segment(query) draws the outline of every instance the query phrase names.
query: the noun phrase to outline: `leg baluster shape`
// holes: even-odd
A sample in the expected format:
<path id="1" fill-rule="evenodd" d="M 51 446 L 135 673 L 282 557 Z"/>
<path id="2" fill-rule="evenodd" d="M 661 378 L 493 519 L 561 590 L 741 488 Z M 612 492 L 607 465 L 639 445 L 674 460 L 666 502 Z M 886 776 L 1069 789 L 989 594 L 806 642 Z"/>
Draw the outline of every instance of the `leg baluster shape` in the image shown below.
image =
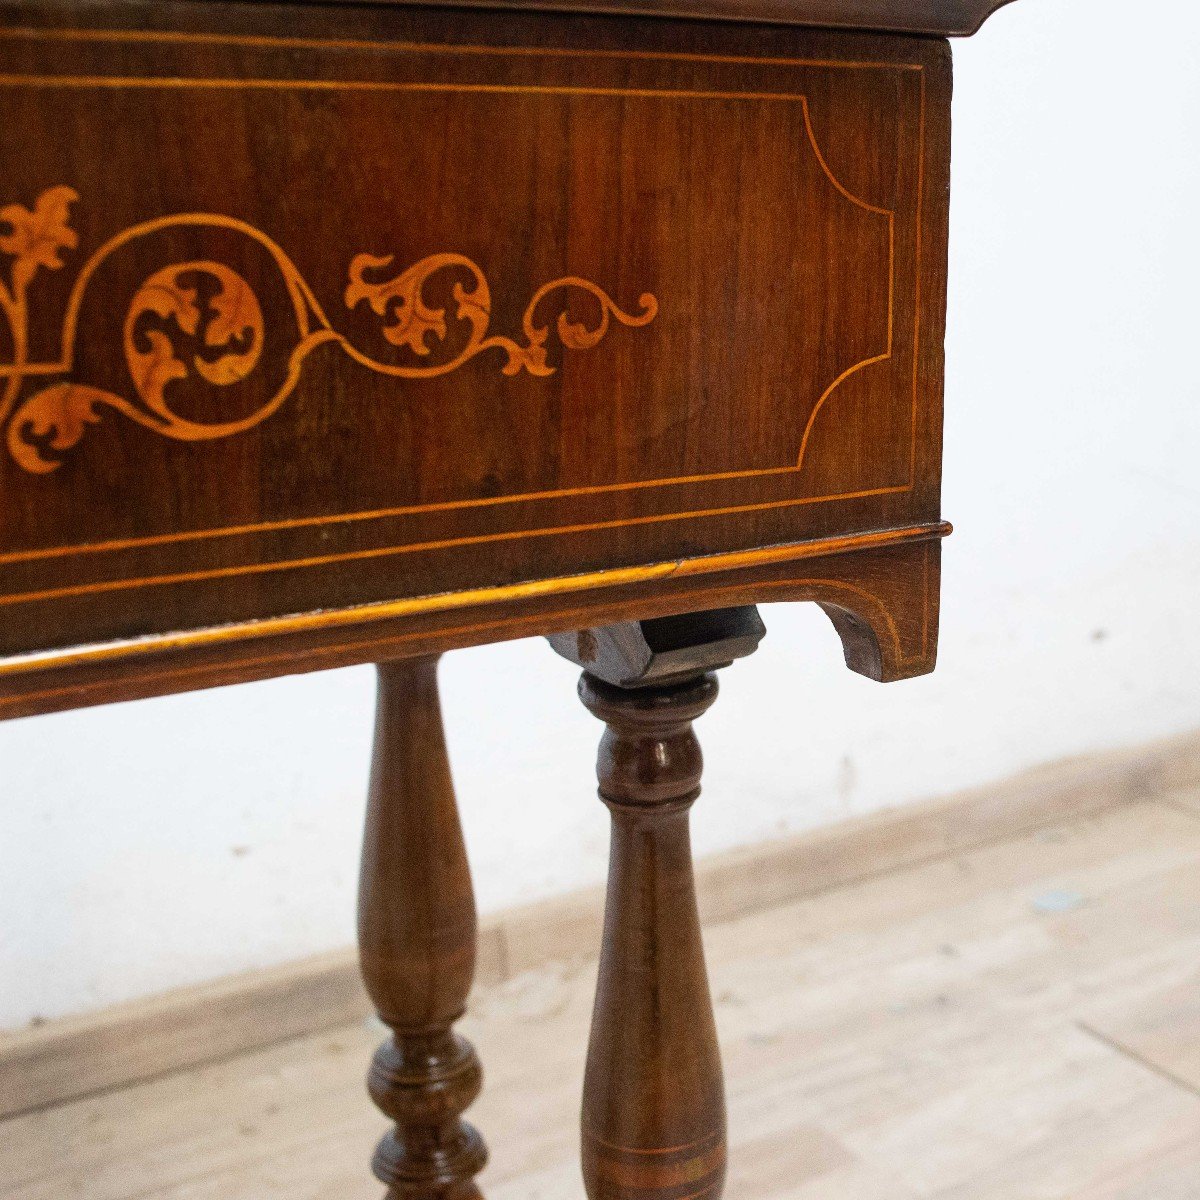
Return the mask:
<path id="1" fill-rule="evenodd" d="M 633 689 L 614 686 L 585 673 L 580 683 L 581 699 L 606 725 L 597 762 L 601 796 L 612 814 L 612 838 L 602 954 L 584 1086 L 582 1148 L 585 1189 L 591 1200 L 717 1200 L 725 1174 L 725 1115 L 722 1074 L 695 897 L 689 833 L 689 810 L 698 794 L 703 759 L 691 725 L 716 699 L 717 681 L 714 674 L 699 674 L 681 682 Z"/>
<path id="2" fill-rule="evenodd" d="M 376 1054 L 369 1077 L 370 1096 L 396 1126 L 380 1143 L 373 1162 L 374 1173 L 388 1187 L 387 1200 L 480 1200 L 473 1178 L 484 1166 L 487 1152 L 477 1131 L 459 1118 L 481 1090 L 482 1071 L 473 1047 L 451 1029 L 464 1010 L 474 971 L 477 914 L 447 758 L 436 681 L 436 656 L 380 665 L 375 743 L 363 856 L 359 916 L 359 936 L 363 979 L 381 1017 L 395 1034 Z"/>

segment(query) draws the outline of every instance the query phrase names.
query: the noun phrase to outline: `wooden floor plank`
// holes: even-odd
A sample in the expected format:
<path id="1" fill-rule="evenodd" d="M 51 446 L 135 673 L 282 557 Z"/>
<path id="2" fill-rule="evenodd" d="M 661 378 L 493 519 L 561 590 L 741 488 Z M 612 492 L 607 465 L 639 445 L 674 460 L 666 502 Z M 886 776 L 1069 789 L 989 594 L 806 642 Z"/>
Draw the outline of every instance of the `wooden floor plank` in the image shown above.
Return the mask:
<path id="1" fill-rule="evenodd" d="M 1180 1139 L 1169 1146 L 1157 1145 L 1146 1158 L 1129 1162 L 1124 1168 L 1106 1178 L 1096 1180 L 1088 1189 L 1073 1196 L 1073 1200 L 1195 1200 L 1200 1179 L 1200 1140 L 1182 1133 Z"/>
<path id="2" fill-rule="evenodd" d="M 1095 1005 L 1083 1015 L 1081 1025 L 1112 1046 L 1200 1096 L 1200 948 L 1198 944 L 1196 966 L 1181 983 L 1150 989 L 1143 995 L 1132 998 L 1119 998 Z"/>
<path id="3" fill-rule="evenodd" d="M 1191 1087 L 1200 1037 L 1200 819 L 1179 806 L 1147 802 L 880 877 L 709 929 L 707 943 L 729 1084 L 731 1136 L 729 1196 L 742 1200 L 1161 1200 L 1196 1200 L 1200 1188 L 1200 1096 Z M 364 1164 L 384 1123 L 365 1098 L 361 1078 L 380 1029 L 359 1024 L 0 1123 L 0 1200 L 379 1200 Z M 485 1060 L 486 1092 L 471 1113 L 493 1148 L 482 1182 L 488 1200 L 547 1200 L 581 1195 L 575 1124 L 595 966 L 560 963 L 480 991 L 464 1027 Z"/>
<path id="4" fill-rule="evenodd" d="M 1187 812 L 1200 816 L 1200 787 L 1193 787 L 1182 788 L 1169 792 L 1165 798 L 1167 802 Z"/>

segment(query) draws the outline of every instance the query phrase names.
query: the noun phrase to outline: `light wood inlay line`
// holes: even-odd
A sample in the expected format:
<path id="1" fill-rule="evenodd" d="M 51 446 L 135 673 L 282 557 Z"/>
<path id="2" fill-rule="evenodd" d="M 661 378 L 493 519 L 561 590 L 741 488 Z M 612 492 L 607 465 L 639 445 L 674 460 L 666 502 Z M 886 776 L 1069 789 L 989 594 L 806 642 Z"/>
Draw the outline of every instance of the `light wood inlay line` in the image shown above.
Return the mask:
<path id="1" fill-rule="evenodd" d="M 653 1157 L 673 1154 L 693 1149 L 708 1142 L 714 1142 L 719 1140 L 718 1135 L 710 1134 L 692 1141 L 668 1147 L 658 1148 L 644 1148 L 620 1146 L 607 1141 L 588 1128 L 585 1132 L 589 1139 L 609 1149 L 622 1154 Z"/>
<path id="2" fill-rule="evenodd" d="M 806 498 L 736 506 L 685 513 L 665 514 L 531 530 L 514 530 L 501 533 L 406 544 L 304 558 L 245 564 L 234 567 L 218 568 L 139 578 L 115 579 L 86 584 L 0 596 L 0 607 L 32 602 L 221 578 L 229 578 L 270 573 L 284 570 L 314 568 L 340 562 L 363 561 L 405 554 L 506 541 L 537 538 L 663 523 L 672 521 L 779 509 L 810 503 Z"/>
<path id="3" fill-rule="evenodd" d="M 922 286 L 922 220 L 924 204 L 925 135 L 926 123 L 926 79 L 923 73 L 920 77 L 920 105 L 918 163 L 917 206 L 915 261 L 913 375 L 913 385 L 911 425 L 912 433 L 910 444 L 910 480 L 916 480 L 917 431 L 919 418 L 919 376 Z"/>
<path id="4" fill-rule="evenodd" d="M 364 520 L 403 516 L 432 511 L 447 511 L 534 500 L 559 498 L 564 495 L 590 495 L 652 487 L 664 481 L 652 481 L 589 488 L 526 494 L 498 499 L 473 499 L 432 506 L 404 506 L 391 509 L 222 527 L 140 538 L 122 539 L 29 551 L 20 551 L 0 555 L 0 565 L 42 560 L 75 555 L 111 553 L 143 547 L 313 527 L 325 527 Z M 893 486 L 798 500 L 796 504 L 834 502 L 905 493 L 910 490 L 908 485 Z M 672 483 L 701 482 L 796 473 L 795 466 L 747 473 L 739 472 L 666 481 Z"/>
<path id="5" fill-rule="evenodd" d="M 412 81 L 328 80 L 273 78 L 232 78 L 0 74 L 0 85 L 16 87 L 77 88 L 149 88 L 272 89 L 463 93 L 531 95 L 599 96 L 696 100 L 739 100 L 759 102 L 804 102 L 803 94 L 774 91 L 733 91 L 645 88 L 605 88 L 574 86 L 470 84 L 464 83 L 444 84 Z"/>
<path id="6" fill-rule="evenodd" d="M 136 30 L 75 30 L 14 27 L 0 32 L 0 39 L 112 43 L 125 41 L 134 43 L 230 45 L 270 49 L 387 51 L 420 54 L 469 54 L 491 56 L 542 58 L 548 56 L 599 59 L 623 59 L 785 67 L 814 67 L 872 71 L 923 71 L 923 64 L 737 55 L 718 55 L 695 53 L 548 47 L 490 46 L 466 43 L 455 45 L 401 41 L 273 37 L 257 35 L 213 34 Z"/>

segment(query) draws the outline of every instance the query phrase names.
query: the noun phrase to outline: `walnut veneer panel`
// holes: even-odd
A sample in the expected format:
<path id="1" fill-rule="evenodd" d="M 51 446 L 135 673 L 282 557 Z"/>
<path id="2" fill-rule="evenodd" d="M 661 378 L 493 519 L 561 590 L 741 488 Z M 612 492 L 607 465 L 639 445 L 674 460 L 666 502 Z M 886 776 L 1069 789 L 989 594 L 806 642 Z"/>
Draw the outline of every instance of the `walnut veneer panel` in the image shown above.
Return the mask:
<path id="1" fill-rule="evenodd" d="M 548 593 L 656 579 L 676 562 L 704 560 L 736 573 L 746 552 L 796 558 L 936 535 L 938 523 L 950 69 L 944 42 L 771 29 L 745 27 L 390 11 L 186 5 L 5 8 L 1 32 L 0 219 L 0 654 L 11 655 L 400 601 L 440 612 L 538 587 Z"/>

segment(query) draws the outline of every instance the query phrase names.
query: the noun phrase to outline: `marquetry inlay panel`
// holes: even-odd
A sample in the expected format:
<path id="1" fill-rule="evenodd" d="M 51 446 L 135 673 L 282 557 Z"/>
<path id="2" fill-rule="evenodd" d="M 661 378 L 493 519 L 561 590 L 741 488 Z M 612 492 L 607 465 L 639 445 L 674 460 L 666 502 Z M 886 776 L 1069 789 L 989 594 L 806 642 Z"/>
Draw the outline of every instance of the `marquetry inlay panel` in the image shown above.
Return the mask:
<path id="1" fill-rule="evenodd" d="M 564 349 L 587 349 L 601 342 L 612 319 L 626 326 L 645 326 L 658 312 L 654 296 L 642 295 L 638 314 L 626 314 L 595 283 L 570 276 L 541 285 L 522 316 L 522 342 L 489 333 L 491 299 L 486 279 L 477 265 L 459 254 L 434 254 L 398 273 L 390 271 L 392 256 L 357 255 L 350 263 L 343 303 L 350 310 L 365 302 L 383 322 L 382 334 L 390 344 L 411 349 L 414 364 L 384 363 L 362 352 L 334 328 L 318 300 L 281 247 L 248 224 L 211 214 L 188 214 L 149 222 L 117 234 L 86 262 L 73 286 L 63 326 L 61 359 L 50 363 L 28 362 L 29 286 L 40 268 L 61 269 L 61 253 L 78 245 L 67 211 L 78 195 L 61 185 L 42 193 L 32 210 L 15 203 L 0 210 L 12 233 L 0 238 L 0 250 L 12 257 L 10 285 L 0 280 L 0 310 L 7 318 L 14 352 L 0 404 L 0 425 L 8 420 L 7 445 L 14 462 L 33 474 L 53 472 L 108 407 L 164 437 L 195 443 L 244 433 L 274 414 L 298 385 L 305 358 L 318 346 L 332 342 L 367 369 L 399 379 L 418 380 L 449 373 L 482 352 L 500 351 L 503 374 L 552 375 L 546 347 L 551 328 L 537 317 L 544 301 L 555 293 L 579 290 L 593 296 L 599 316 L 591 327 L 558 314 L 557 336 Z M 266 248 L 283 276 L 292 305 L 295 344 L 281 364 L 266 403 L 234 420 L 192 421 L 174 412 L 168 392 L 194 374 L 214 388 L 243 382 L 259 364 L 266 323 L 255 290 L 232 268 L 220 262 L 196 261 L 171 264 L 145 279 L 134 295 L 124 321 L 122 342 L 133 400 L 74 380 L 78 316 L 88 281 L 105 260 L 131 242 L 175 227 L 231 229 Z M 431 362 L 430 342 L 448 340 L 447 310 L 425 302 L 424 284 L 442 271 L 457 273 L 451 301 L 455 319 L 470 328 L 465 343 L 453 354 Z M 25 380 L 49 375 L 65 379 L 21 397 Z"/>
<path id="2" fill-rule="evenodd" d="M 9 28 L 0 33 L 0 179 L 0 652 L 190 627 L 215 613 L 231 621 L 480 587 L 936 522 L 946 163 L 944 124 L 929 119 L 948 99 L 948 67 L 937 43 L 795 33 L 793 53 L 768 55 L 563 43 L 533 48 L 423 42 Z"/>

